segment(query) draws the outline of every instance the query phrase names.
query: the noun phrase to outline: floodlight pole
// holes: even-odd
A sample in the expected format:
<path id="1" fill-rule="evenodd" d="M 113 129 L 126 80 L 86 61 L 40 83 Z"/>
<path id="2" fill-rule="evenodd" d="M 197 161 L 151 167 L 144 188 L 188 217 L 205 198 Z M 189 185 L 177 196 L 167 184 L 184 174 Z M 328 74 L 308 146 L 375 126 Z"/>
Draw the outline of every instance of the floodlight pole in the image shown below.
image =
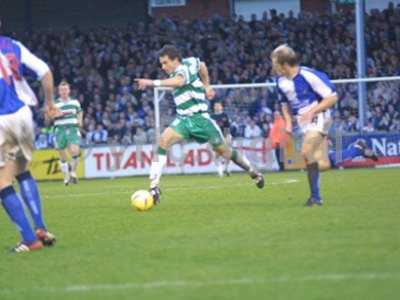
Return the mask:
<path id="1" fill-rule="evenodd" d="M 365 40 L 364 35 L 365 31 L 364 24 L 365 0 L 355 0 L 356 28 L 356 34 L 357 56 L 357 78 L 366 78 L 366 65 L 365 44 Z M 365 123 L 367 98 L 366 82 L 358 82 L 358 104 L 359 120 L 360 130 L 362 131 Z"/>

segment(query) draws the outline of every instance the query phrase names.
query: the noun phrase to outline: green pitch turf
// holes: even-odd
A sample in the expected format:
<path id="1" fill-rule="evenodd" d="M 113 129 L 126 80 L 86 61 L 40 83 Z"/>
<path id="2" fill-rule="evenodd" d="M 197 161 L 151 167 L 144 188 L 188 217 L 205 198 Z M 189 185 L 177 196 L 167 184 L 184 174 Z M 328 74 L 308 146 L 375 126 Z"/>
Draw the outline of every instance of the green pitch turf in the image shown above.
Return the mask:
<path id="1" fill-rule="evenodd" d="M 0 216 L 0 299 L 163 299 L 308 299 L 400 299 L 400 169 L 362 170 L 330 171 L 322 175 L 323 194 L 326 202 L 324 207 L 306 208 L 302 206 L 307 196 L 307 182 L 305 173 L 295 172 L 267 175 L 265 190 L 257 190 L 247 176 L 238 174 L 222 179 L 212 175 L 188 176 L 167 176 L 163 178 L 163 196 L 161 205 L 148 212 L 138 213 L 129 206 L 129 198 L 133 191 L 148 187 L 147 178 L 133 178 L 81 181 L 79 185 L 66 187 L 59 182 L 40 183 L 48 226 L 60 240 L 55 247 L 38 252 L 25 254 L 9 254 L 6 249 L 18 241 L 17 233 L 1 209 Z"/>

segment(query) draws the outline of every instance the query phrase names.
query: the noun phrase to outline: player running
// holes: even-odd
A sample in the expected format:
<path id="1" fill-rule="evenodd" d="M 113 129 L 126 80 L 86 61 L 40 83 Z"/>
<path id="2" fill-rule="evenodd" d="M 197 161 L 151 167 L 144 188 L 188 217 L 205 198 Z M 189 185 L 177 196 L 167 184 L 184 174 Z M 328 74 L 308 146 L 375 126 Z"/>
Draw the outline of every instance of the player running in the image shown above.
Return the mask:
<path id="1" fill-rule="evenodd" d="M 319 171 L 326 170 L 345 160 L 348 160 L 358 156 L 363 156 L 367 158 L 376 159 L 376 155 L 371 150 L 366 148 L 366 144 L 361 140 L 355 143 L 345 150 L 339 155 L 334 151 L 328 152 L 328 143 L 327 134 L 332 122 L 330 109 L 335 105 L 338 99 L 335 86 L 330 81 L 326 74 L 307 67 L 299 66 L 297 55 L 294 50 L 287 45 L 282 45 L 273 50 L 271 55 L 272 65 L 274 70 L 279 76 L 277 80 L 277 86 L 281 96 L 282 109 L 284 118 L 286 123 L 286 129 L 290 134 L 292 131 L 292 116 L 296 118 L 299 128 L 303 135 L 302 155 L 306 163 L 310 192 L 311 194 L 305 205 L 311 207 L 315 204 L 321 206 L 323 202 L 320 192 L 320 176 Z M 339 156 L 342 160 L 338 161 Z"/>
<path id="2" fill-rule="evenodd" d="M 156 87 L 160 86 L 173 88 L 173 94 L 176 107 L 177 117 L 163 133 L 159 141 L 157 152 L 151 166 L 150 175 L 150 190 L 157 204 L 160 200 L 160 192 L 159 185 L 163 167 L 167 160 L 167 150 L 174 144 L 183 140 L 193 139 L 200 143 L 210 143 L 217 154 L 231 160 L 244 170 L 248 172 L 250 176 L 255 182 L 258 188 L 263 188 L 264 184 L 264 178 L 262 174 L 252 166 L 246 157 L 238 151 L 228 146 L 224 139 L 223 135 L 217 124 L 210 117 L 208 111 L 208 102 L 205 98 L 212 99 L 214 96 L 214 91 L 210 85 L 208 71 L 206 65 L 197 58 L 193 57 L 182 59 L 180 53 L 174 46 L 166 45 L 159 51 L 159 60 L 164 71 L 169 75 L 168 79 L 161 80 L 139 79 L 135 79 L 140 89 L 144 89 L 148 87 Z"/>
<path id="3" fill-rule="evenodd" d="M 55 133 L 55 146 L 59 153 L 61 170 L 64 176 L 64 184 L 68 185 L 69 183 L 78 184 L 78 178 L 76 172 L 79 161 L 80 147 L 80 132 L 79 130 L 82 125 L 82 118 L 83 118 L 81 106 L 78 100 L 70 98 L 70 87 L 67 81 L 62 81 L 58 87 L 59 97 L 56 101 L 56 106 L 62 113 L 62 115 L 54 119 Z M 67 150 L 71 158 L 70 164 L 68 161 Z"/>
<path id="4" fill-rule="evenodd" d="M 29 170 L 29 163 L 32 158 L 34 135 L 34 129 L 31 111 L 27 104 L 33 105 L 38 101 L 23 76 L 23 68 L 28 68 L 34 72 L 40 80 L 44 91 L 46 108 L 48 116 L 55 116 L 59 114 L 53 103 L 53 77 L 48 65 L 35 56 L 19 42 L 4 36 L 0 36 L 0 194 L 1 202 L 8 216 L 16 226 L 22 237 L 22 241 L 13 248 L 13 252 L 24 252 L 41 249 L 45 245 L 52 245 L 55 241 L 55 236 L 47 231 L 42 215 L 41 200 L 37 184 Z M 33 230 L 26 215 L 21 201 L 13 186 L 14 177 L 18 181 L 22 198 L 29 210 L 35 226 L 35 233 Z"/>
<path id="5" fill-rule="evenodd" d="M 215 121 L 220 128 L 224 136 L 226 144 L 230 146 L 232 141 L 232 137 L 230 131 L 230 123 L 228 115 L 224 112 L 224 108 L 222 103 L 218 101 L 214 101 L 214 112 L 211 116 Z M 227 159 L 221 156 L 217 156 L 215 160 L 217 166 L 218 174 L 221 177 L 225 176 L 230 176 L 229 165 L 230 159 Z"/>

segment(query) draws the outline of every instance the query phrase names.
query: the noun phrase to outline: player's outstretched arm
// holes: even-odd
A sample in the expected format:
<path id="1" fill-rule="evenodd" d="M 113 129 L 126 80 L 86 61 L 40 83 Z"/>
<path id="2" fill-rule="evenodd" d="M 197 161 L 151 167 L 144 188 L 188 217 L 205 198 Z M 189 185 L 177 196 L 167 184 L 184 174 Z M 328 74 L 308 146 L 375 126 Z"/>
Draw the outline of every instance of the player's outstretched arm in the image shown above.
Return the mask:
<path id="1" fill-rule="evenodd" d="M 139 78 L 135 79 L 135 81 L 138 85 L 139 90 L 143 90 L 149 87 L 164 87 L 177 88 L 182 86 L 185 84 L 185 80 L 183 76 L 179 75 L 176 76 L 171 78 L 159 80 L 155 80 Z"/>
<path id="2" fill-rule="evenodd" d="M 47 117 L 51 119 L 60 115 L 61 113 L 54 104 L 54 81 L 52 73 L 48 65 L 42 60 L 30 52 L 24 45 L 19 42 L 16 42 L 16 45 L 20 48 L 21 52 L 21 62 L 31 70 L 34 71 L 41 82 L 45 97 L 45 108 Z"/>
<path id="3" fill-rule="evenodd" d="M 49 69 L 42 77 L 40 81 L 42 86 L 45 98 L 45 108 L 46 114 L 49 119 L 52 119 L 61 115 L 62 114 L 55 105 L 54 102 L 54 81 L 52 73 Z"/>
<path id="4" fill-rule="evenodd" d="M 82 111 L 78 113 L 78 124 L 81 129 L 83 126 L 83 113 Z"/>
<path id="5" fill-rule="evenodd" d="M 53 76 L 51 71 L 50 70 L 42 77 L 41 82 L 45 98 L 45 102 L 46 106 L 50 105 L 54 103 L 53 94 L 54 96 L 54 81 Z"/>
<path id="6" fill-rule="evenodd" d="M 206 93 L 206 97 L 210 100 L 214 98 L 215 96 L 215 92 L 213 88 L 211 87 L 210 82 L 208 69 L 205 63 L 201 61 L 199 70 L 200 78 L 201 80 L 204 85 Z"/>

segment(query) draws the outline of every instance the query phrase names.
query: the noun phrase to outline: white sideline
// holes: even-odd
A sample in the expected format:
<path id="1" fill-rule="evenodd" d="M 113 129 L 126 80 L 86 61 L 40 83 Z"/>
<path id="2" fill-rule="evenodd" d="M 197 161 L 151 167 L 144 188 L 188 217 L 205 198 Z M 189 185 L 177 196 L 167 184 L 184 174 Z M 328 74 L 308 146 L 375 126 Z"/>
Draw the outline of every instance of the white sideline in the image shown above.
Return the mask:
<path id="1" fill-rule="evenodd" d="M 375 164 L 375 168 L 396 168 L 400 167 L 400 163 L 394 163 L 392 164 L 376 165 Z"/>
<path id="2" fill-rule="evenodd" d="M 97 192 L 74 193 L 70 193 L 57 195 L 48 195 L 45 193 L 43 193 L 44 198 L 49 199 L 49 198 L 53 199 L 60 198 L 69 198 L 85 196 L 92 196 L 110 194 L 121 194 L 129 192 L 132 192 L 132 190 L 128 189 L 129 185 L 119 185 L 117 186 L 107 187 L 107 191 Z M 193 187 L 185 187 L 174 186 L 170 187 L 166 187 L 165 190 L 168 191 L 203 190 L 204 190 L 204 187 L 195 186 Z M 301 181 L 297 179 L 286 179 L 286 180 L 274 182 L 270 182 L 266 181 L 266 188 L 269 185 L 278 185 L 291 184 L 296 183 Z M 219 185 L 211 185 L 207 186 L 207 189 L 220 189 L 227 188 L 234 189 L 232 188 L 242 187 L 238 185 Z M 110 191 L 110 189 L 121 189 L 124 188 L 124 190 Z"/>
<path id="3" fill-rule="evenodd" d="M 30 289 L 0 289 L 0 295 L 5 294 L 23 292 L 67 293 L 78 293 L 96 291 L 108 291 L 138 289 L 159 289 L 163 288 L 196 287 L 226 286 L 249 285 L 257 285 L 279 283 L 295 283 L 319 281 L 332 282 L 351 280 L 365 281 L 393 279 L 400 280 L 400 273 L 378 272 L 370 273 L 342 273 L 318 274 L 299 276 L 283 276 L 260 278 L 242 278 L 208 281 L 182 280 L 171 281 L 165 280 L 140 283 L 101 284 L 68 285 L 61 287 L 47 287 L 43 286 Z"/>

